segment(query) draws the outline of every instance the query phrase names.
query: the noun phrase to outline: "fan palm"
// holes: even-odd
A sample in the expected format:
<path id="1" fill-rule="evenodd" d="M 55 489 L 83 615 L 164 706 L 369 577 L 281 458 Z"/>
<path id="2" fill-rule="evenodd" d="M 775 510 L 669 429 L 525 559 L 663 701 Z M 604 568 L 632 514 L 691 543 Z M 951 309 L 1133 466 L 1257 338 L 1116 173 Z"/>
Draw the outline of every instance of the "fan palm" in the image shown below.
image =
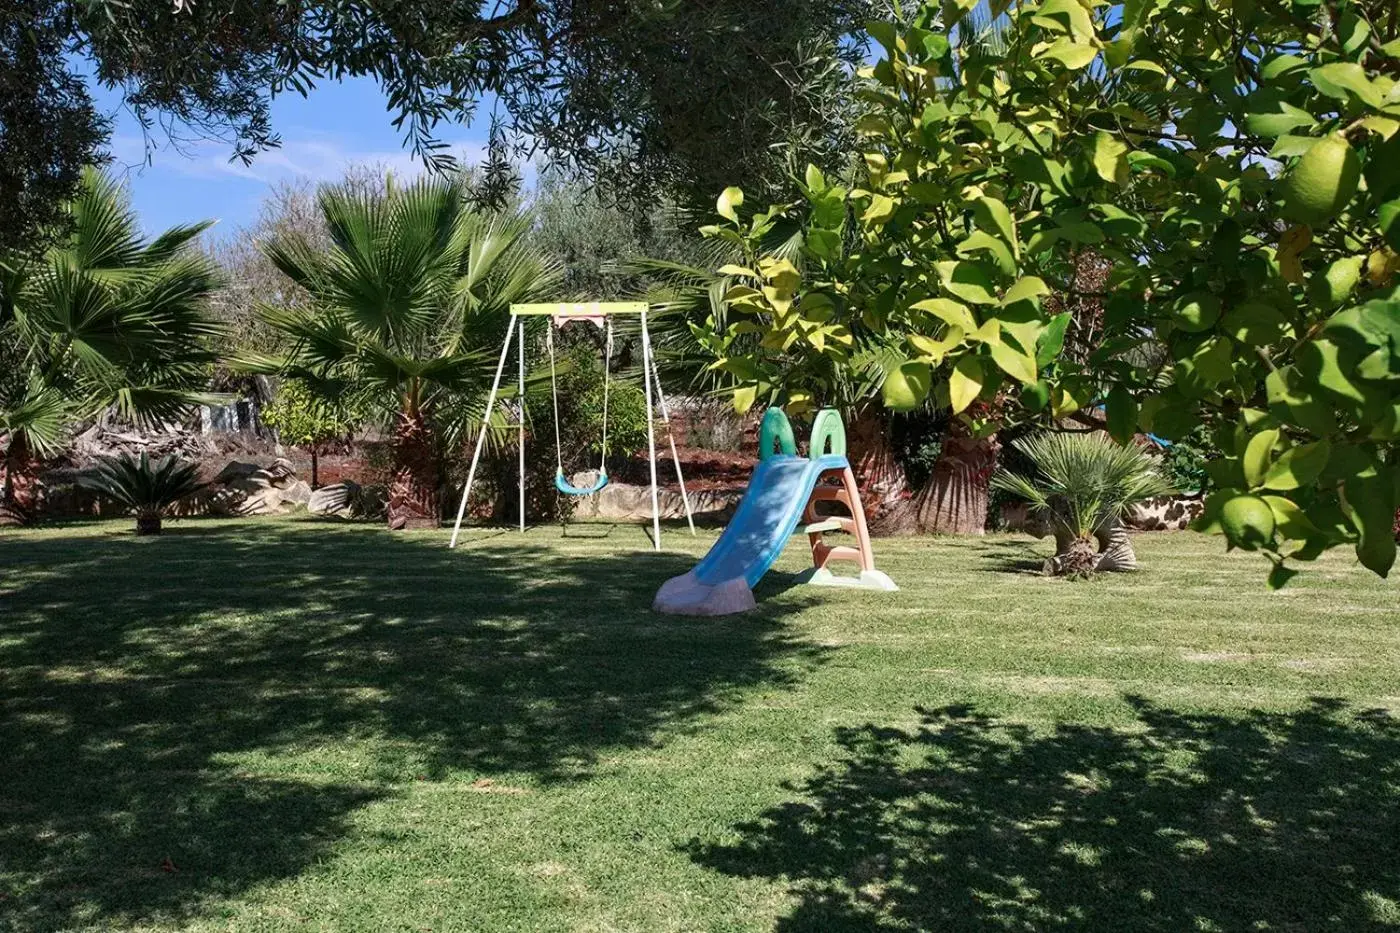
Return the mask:
<path id="1" fill-rule="evenodd" d="M 1095 539 L 1112 526 L 1117 527 L 1132 504 L 1172 492 L 1170 484 L 1159 474 L 1153 460 L 1138 448 L 1121 446 L 1104 434 L 1044 432 L 1014 441 L 1014 446 L 1034 464 L 1035 474 L 1029 477 L 1004 471 L 992 477 L 992 486 L 1028 501 L 1032 511 L 1050 522 L 1057 541 L 1057 554 L 1049 566 L 1058 574 L 1087 577 L 1098 569 L 1099 559 Z"/>
<path id="2" fill-rule="evenodd" d="M 172 454 L 152 463 L 144 450 L 138 458 L 127 454 L 101 458 L 93 468 L 78 477 L 79 485 L 117 503 L 135 513 L 137 535 L 161 534 L 163 514 L 171 507 L 200 489 L 197 464 L 181 460 Z"/>
<path id="3" fill-rule="evenodd" d="M 510 304 L 540 298 L 560 281 L 560 269 L 527 247 L 528 217 L 479 212 L 468 207 L 464 189 L 457 181 L 428 177 L 403 188 L 388 182 L 381 191 L 329 186 L 319 191 L 318 202 L 330 238 L 330 248 L 316 249 L 297 233 L 275 237 L 262 247 L 274 264 L 311 297 L 307 307 L 263 307 L 262 316 L 288 338 L 290 350 L 281 357 L 243 357 L 242 367 L 300 380 L 317 396 L 354 399 L 368 410 L 380 409 L 393 417 L 394 462 L 388 509 L 389 527 L 435 525 L 439 519 L 440 451 L 460 441 L 483 407 Z"/>
<path id="4" fill-rule="evenodd" d="M 0 380 L 0 440 L 5 446 L 4 513 L 22 521 L 33 517 L 36 476 L 41 460 L 60 453 L 72 425 L 111 408 L 122 418 L 136 422 L 173 420 L 210 396 L 205 392 L 218 326 L 204 314 L 204 303 L 217 284 L 214 266 L 194 248 L 194 241 L 209 223 L 175 227 L 149 242 L 143 239 L 125 191 L 111 179 L 92 168 L 85 173 L 79 193 L 67 208 L 68 232 L 41 256 L 0 255 L 0 363 L 7 376 Z"/>

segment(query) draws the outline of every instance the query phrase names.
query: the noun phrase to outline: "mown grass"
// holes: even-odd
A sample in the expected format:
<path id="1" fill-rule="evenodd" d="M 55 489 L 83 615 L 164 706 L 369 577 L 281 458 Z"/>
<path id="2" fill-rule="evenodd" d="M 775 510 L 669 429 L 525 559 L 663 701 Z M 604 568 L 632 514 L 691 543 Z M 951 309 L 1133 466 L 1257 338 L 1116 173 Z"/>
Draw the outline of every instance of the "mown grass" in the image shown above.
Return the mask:
<path id="1" fill-rule="evenodd" d="M 741 618 L 690 620 L 650 615 L 651 592 L 709 543 L 669 532 L 667 544 L 684 552 L 650 553 L 639 528 L 594 526 L 500 534 L 478 529 L 454 552 L 442 532 L 394 535 L 370 526 L 267 520 L 178 522 L 160 539 L 135 539 L 124 522 L 0 533 L 0 930 L 666 931 L 671 930 L 1350 930 L 1400 928 L 1400 612 L 1396 589 L 1333 555 L 1278 594 L 1264 590 L 1262 562 L 1191 534 L 1141 536 L 1142 573 L 1076 583 L 1034 575 L 1047 545 L 1019 538 L 878 542 L 879 562 L 903 587 L 895 595 L 808 589 L 771 574 L 756 612 Z M 803 547 L 793 546 L 778 570 L 800 570 Z"/>

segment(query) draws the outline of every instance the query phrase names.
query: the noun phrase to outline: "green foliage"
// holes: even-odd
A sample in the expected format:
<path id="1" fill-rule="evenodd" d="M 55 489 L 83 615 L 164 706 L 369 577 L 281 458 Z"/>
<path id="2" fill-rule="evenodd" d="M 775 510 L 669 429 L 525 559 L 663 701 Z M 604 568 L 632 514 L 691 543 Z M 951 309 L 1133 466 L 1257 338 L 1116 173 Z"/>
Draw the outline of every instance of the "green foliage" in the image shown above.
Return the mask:
<path id="1" fill-rule="evenodd" d="M 1137 447 L 1120 445 L 1101 433 L 1067 433 L 1043 432 L 1016 440 L 1013 445 L 1035 466 L 1031 476 L 1002 471 L 991 478 L 992 487 L 1024 499 L 1036 512 L 1077 539 L 1087 539 L 1108 520 L 1121 519 L 1133 504 L 1172 492 L 1170 484 L 1159 474 L 1155 462 Z"/>
<path id="2" fill-rule="evenodd" d="M 208 396 L 204 390 L 214 358 L 213 342 L 221 330 L 205 316 L 204 303 L 216 283 L 214 267 L 192 245 L 206 224 L 173 228 L 150 242 L 143 239 L 124 190 L 95 170 L 88 170 L 77 198 L 64 208 L 66 235 L 38 258 L 15 253 L 0 255 L 0 356 L 8 371 L 0 383 L 0 429 L 13 449 L 17 443 L 43 457 L 58 454 L 73 423 L 111 408 L 125 420 L 175 420 Z"/>
<path id="3" fill-rule="evenodd" d="M 263 407 L 261 416 L 264 423 L 278 430 L 283 441 L 297 446 L 314 446 L 346 435 L 354 429 L 357 420 L 337 401 L 318 396 L 303 382 L 289 378 L 280 384 L 271 403 Z"/>
<path id="4" fill-rule="evenodd" d="M 1174 442 L 1163 450 L 1161 461 L 1163 471 L 1175 488 L 1184 492 L 1192 491 L 1207 492 L 1214 485 L 1207 467 L 1222 455 L 1219 449 L 1211 442 L 1208 429 L 1201 425 Z"/>
<path id="5" fill-rule="evenodd" d="M 97 157 L 110 129 L 84 87 L 89 80 L 118 92 L 144 129 L 218 140 L 244 161 L 281 144 L 270 115 L 275 95 L 312 93 L 321 81 L 366 75 L 383 89 L 394 127 L 403 131 L 414 154 L 440 170 L 452 165 L 452 149 L 438 137 L 442 125 L 472 121 L 482 98 L 494 101 L 488 133 L 487 188 L 501 191 L 519 159 L 541 150 L 554 160 L 641 200 L 657 191 L 707 192 L 723 179 L 739 180 L 759 190 L 783 184 L 793 152 L 835 160 L 843 154 L 850 123 L 850 89 L 844 74 L 864 56 L 864 44 L 852 35 L 873 6 L 870 0 L 718 0 L 701 4 L 644 0 L 528 0 L 512 4 L 286 2 L 282 0 L 242 0 L 237 4 L 103 0 L 25 0 L 0 13 L 0 85 L 7 170 L 0 179 L 0 246 L 30 237 L 44 225 L 42 211 L 73 191 L 73 170 Z"/>
<path id="6" fill-rule="evenodd" d="M 336 398 L 347 410 L 427 418 L 450 447 L 479 421 L 511 303 L 544 296 L 558 280 L 558 269 L 526 244 L 527 216 L 484 214 L 468 208 L 459 182 L 426 178 L 404 188 L 388 184 L 374 191 L 339 184 L 321 189 L 318 202 L 331 238 L 327 248 L 316 248 L 301 231 L 290 230 L 266 243 L 267 255 L 285 275 L 312 297 L 308 303 L 260 309 L 265 320 L 284 335 L 291 351 L 283 355 L 245 353 L 235 362 L 243 370 L 278 374 L 301 382 L 315 398 Z"/>
<path id="7" fill-rule="evenodd" d="M 686 262 L 706 264 L 712 251 L 694 230 L 687 213 L 668 200 L 649 207 L 619 202 L 599 189 L 580 180 L 566 178 L 557 171 L 543 172 L 527 203 L 535 223 L 529 235 L 531 244 L 560 263 L 565 273 L 559 297 L 568 300 L 622 300 L 634 298 L 659 277 L 645 267 L 642 256 L 665 263 Z"/>
<path id="8" fill-rule="evenodd" d="M 127 454 L 103 458 L 92 468 L 78 477 L 78 484 L 130 510 L 140 520 L 158 519 L 173 506 L 200 489 L 197 464 L 184 461 L 173 455 L 152 462 L 144 451 L 137 458 Z M 157 521 L 153 530 L 160 529 Z"/>
<path id="9" fill-rule="evenodd" d="M 1349 543 L 1366 566 L 1384 576 L 1396 556 L 1390 525 L 1400 485 L 1393 452 L 1400 433 L 1400 169 L 1400 25 L 1381 3 L 1246 4 L 1145 2 L 1110 7 L 1046 0 L 993 8 L 1002 16 L 996 43 L 960 42 L 967 5 L 922 3 L 896 25 L 871 25 L 886 55 L 863 73 L 862 166 L 852 185 L 836 184 L 809 169 L 797 202 L 746 214 L 741 191 L 725 191 L 710 236 L 732 243 L 744 259 L 719 271 L 731 277 L 724 308 L 695 333 L 717 368 L 732 375 L 738 405 L 762 396 L 799 402 L 878 363 L 901 409 L 928 384 L 927 400 L 991 431 L 999 419 L 1062 418 L 1105 399 L 1110 427 L 1120 439 L 1141 429 L 1175 440 L 1205 423 L 1224 456 L 1211 466 L 1221 505 L 1235 494 L 1269 492 L 1280 521 L 1263 549 L 1276 566 L 1271 582 L 1285 581 L 1284 560 L 1309 560 L 1329 547 Z M 1064 323 L 1041 303 L 1046 296 L 1103 300 L 1103 337 L 1082 356 L 1063 353 Z M 799 256 L 781 256 L 762 248 L 765 232 L 790 215 L 806 227 Z M 1076 290 L 1069 273 L 1087 249 L 1109 264 L 1104 286 L 1090 297 Z M 1246 474 L 1241 460 L 1261 432 L 1278 432 L 1254 449 L 1260 470 Z"/>
<path id="10" fill-rule="evenodd" d="M 596 355 L 583 347 L 569 353 L 568 369 L 558 375 L 560 420 L 566 471 L 597 468 L 597 456 L 601 454 L 609 458 L 627 458 L 647 447 L 647 419 L 645 394 L 635 375 L 621 372 L 613 373 L 608 390 L 607 451 L 602 451 L 603 419 L 603 371 Z"/>
<path id="11" fill-rule="evenodd" d="M 8 4 L 0 16 L 0 149 L 5 169 L 0 175 L 0 202 L 6 206 L 0 214 L 0 253 L 26 251 L 46 235 L 53 235 L 62 219 L 63 204 L 77 191 L 83 169 L 98 158 L 98 148 L 111 126 L 99 113 L 86 91 L 82 78 L 70 70 L 69 50 L 62 34 L 67 4 L 52 0 L 28 0 L 24 3 Z"/>

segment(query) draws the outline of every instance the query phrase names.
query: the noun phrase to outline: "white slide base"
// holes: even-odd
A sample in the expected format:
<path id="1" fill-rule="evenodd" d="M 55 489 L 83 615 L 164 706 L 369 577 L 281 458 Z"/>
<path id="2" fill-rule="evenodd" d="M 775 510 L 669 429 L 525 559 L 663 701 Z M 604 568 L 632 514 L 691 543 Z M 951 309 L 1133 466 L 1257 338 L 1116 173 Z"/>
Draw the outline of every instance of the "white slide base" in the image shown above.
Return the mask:
<path id="1" fill-rule="evenodd" d="M 862 571 L 858 576 L 839 576 L 824 568 L 812 568 L 799 575 L 797 582 L 817 586 L 842 587 L 894 592 L 898 590 L 897 586 L 884 572 L 877 570 Z"/>

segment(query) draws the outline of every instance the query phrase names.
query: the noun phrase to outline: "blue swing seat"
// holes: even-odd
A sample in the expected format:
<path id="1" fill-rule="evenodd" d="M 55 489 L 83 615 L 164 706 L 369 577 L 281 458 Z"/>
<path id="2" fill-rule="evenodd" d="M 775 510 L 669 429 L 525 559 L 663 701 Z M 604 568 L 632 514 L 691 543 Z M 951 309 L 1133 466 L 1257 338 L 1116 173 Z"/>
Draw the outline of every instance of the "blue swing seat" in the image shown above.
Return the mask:
<path id="1" fill-rule="evenodd" d="M 610 481 L 605 469 L 600 469 L 598 477 L 590 487 L 576 487 L 570 484 L 561 470 L 557 470 L 555 484 L 558 491 L 564 494 L 574 496 L 587 496 L 601 491 Z"/>

